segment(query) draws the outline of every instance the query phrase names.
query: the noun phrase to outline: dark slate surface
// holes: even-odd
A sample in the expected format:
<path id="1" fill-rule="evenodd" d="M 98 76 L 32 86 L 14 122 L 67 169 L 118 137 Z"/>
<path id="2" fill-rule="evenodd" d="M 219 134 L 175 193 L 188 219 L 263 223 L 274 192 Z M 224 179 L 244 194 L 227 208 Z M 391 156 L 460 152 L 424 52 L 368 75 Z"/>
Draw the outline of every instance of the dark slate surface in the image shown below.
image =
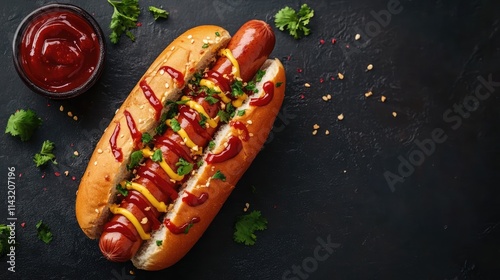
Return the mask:
<path id="1" fill-rule="evenodd" d="M 159 272 L 136 271 L 130 263 L 110 263 L 100 255 L 97 242 L 87 239 L 78 227 L 74 215 L 75 193 L 93 147 L 124 98 L 157 55 L 170 41 L 189 27 L 202 24 L 218 24 L 233 32 L 248 19 L 257 18 L 272 22 L 274 14 L 286 4 L 275 1 L 140 1 L 142 26 L 133 31 L 138 39 L 133 43 L 125 38 L 117 45 L 108 44 L 108 55 L 103 76 L 95 87 L 85 95 L 69 101 L 50 101 L 34 94 L 18 78 L 12 63 L 11 47 L 14 30 L 26 14 L 49 1 L 0 1 L 1 94 L 0 127 L 5 127 L 9 115 L 19 108 L 32 108 L 44 119 L 43 126 L 28 143 L 4 134 L 0 139 L 0 175 L 1 187 L 0 223 L 7 223 L 7 167 L 16 167 L 16 273 L 8 272 L 7 256 L 0 260 L 0 279 L 245 279 L 497 279 L 500 266 L 499 141 L 500 44 L 499 1 L 402 1 L 394 9 L 395 0 L 307 1 L 317 12 L 311 23 L 312 35 L 298 41 L 277 30 L 277 44 L 272 56 L 281 58 L 287 69 L 287 95 L 272 136 L 206 233 L 186 257 L 173 267 Z M 269 219 L 269 229 L 259 233 L 256 246 L 246 247 L 232 242 L 233 223 L 247 202 Z M 41 170 L 35 167 L 31 159 L 46 138 L 56 143 L 58 165 Z M 106 1 L 76 1 L 71 1 L 93 14 L 107 35 L 112 8 Z M 55 236 L 49 246 L 37 239 L 35 225 L 40 219 L 48 224 Z M 163 6 L 171 12 L 168 21 L 155 22 L 147 11 L 149 5 Z M 80 120 L 74 121 L 65 115 L 72 111 Z M 321 125 L 317 135 L 312 135 L 314 123 Z M 329 93 L 333 98 L 325 103 L 321 97 Z M 69 170 L 69 177 L 54 175 Z M 369 63 L 374 65 L 373 71 L 364 71 Z M 373 96 L 365 98 L 363 93 L 373 90 Z M 337 72 L 345 73 L 343 81 L 337 78 Z M 356 33 L 362 34 L 360 41 L 353 40 Z M 289 1 L 297 9 L 301 2 Z M 344 121 L 336 120 L 339 114 L 344 114 Z M 388 98 L 383 104 L 380 100 L 382 94 Z M 392 172 L 391 184 L 385 177 Z M 480 79 L 491 82 L 488 88 Z M 81 156 L 72 156 L 75 149 Z M 317 247 L 329 243 L 325 249 Z"/>

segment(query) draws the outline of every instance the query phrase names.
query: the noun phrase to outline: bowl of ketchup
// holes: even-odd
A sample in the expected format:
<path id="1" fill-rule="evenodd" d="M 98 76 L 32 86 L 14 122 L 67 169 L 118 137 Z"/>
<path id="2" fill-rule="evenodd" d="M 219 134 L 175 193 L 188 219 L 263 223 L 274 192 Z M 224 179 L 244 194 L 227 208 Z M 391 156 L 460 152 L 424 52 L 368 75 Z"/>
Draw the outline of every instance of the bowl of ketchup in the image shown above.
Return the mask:
<path id="1" fill-rule="evenodd" d="M 100 77 L 103 67 L 105 55 L 105 48 L 103 32 L 93 17 L 80 7 L 68 4 L 50 4 L 37 9 L 24 18 L 16 31 L 13 42 L 13 57 L 16 70 L 25 84 L 35 92 L 52 99 L 64 99 L 77 96 L 91 88 Z"/>

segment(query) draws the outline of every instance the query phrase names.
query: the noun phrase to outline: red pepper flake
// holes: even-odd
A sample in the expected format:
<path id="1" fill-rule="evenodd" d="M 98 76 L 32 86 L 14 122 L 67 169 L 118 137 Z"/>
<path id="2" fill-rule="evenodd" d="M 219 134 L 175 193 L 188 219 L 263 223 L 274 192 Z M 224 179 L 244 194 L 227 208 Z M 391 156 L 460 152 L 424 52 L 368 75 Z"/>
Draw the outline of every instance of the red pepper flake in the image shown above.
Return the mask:
<path id="1" fill-rule="evenodd" d="M 47 107 L 50 107 L 51 105 L 48 101 L 47 103 Z"/>
<path id="2" fill-rule="evenodd" d="M 332 38 L 331 43 L 334 44 L 338 41 L 334 38 Z"/>
<path id="3" fill-rule="evenodd" d="M 45 187 L 44 186 L 43 191 L 46 191 L 48 189 Z"/>
<path id="4" fill-rule="evenodd" d="M 277 205 L 273 205 L 273 208 L 276 209 L 279 207 Z"/>
<path id="5" fill-rule="evenodd" d="M 288 55 L 287 57 L 287 61 L 290 61 L 291 59 L 291 55 Z"/>
<path id="6" fill-rule="evenodd" d="M 334 75 L 333 77 L 332 75 L 331 80 L 334 81 L 335 79 Z"/>
<path id="7" fill-rule="evenodd" d="M 76 181 L 76 177 L 74 176 L 73 175 L 71 179 L 74 181 Z"/>
<path id="8" fill-rule="evenodd" d="M 54 175 L 57 177 L 61 176 L 61 173 L 59 172 L 54 172 Z"/>
<path id="9" fill-rule="evenodd" d="M 304 72 L 303 71 L 303 69 L 299 68 L 297 68 L 297 72 L 300 73 Z"/>
<path id="10" fill-rule="evenodd" d="M 346 48 L 350 48 L 350 45 L 348 44 L 347 43 Z"/>
<path id="11" fill-rule="evenodd" d="M 320 83 L 324 83 L 324 79 L 321 77 L 319 81 Z"/>
<path id="12" fill-rule="evenodd" d="M 23 174 L 21 173 L 20 172 L 19 177 L 22 177 Z"/>
<path id="13" fill-rule="evenodd" d="M 45 178 L 46 174 L 45 172 L 44 172 L 41 177 L 43 180 Z"/>
<path id="14" fill-rule="evenodd" d="M 305 98 L 304 94 L 301 94 L 300 97 L 300 99 L 304 99 Z"/>
<path id="15" fill-rule="evenodd" d="M 142 25 L 142 23 L 141 22 L 137 22 L 136 26 L 139 27 L 143 26 Z"/>
<path id="16" fill-rule="evenodd" d="M 74 144 L 72 143 L 71 142 L 70 147 L 74 147 Z"/>
<path id="17" fill-rule="evenodd" d="M 25 222 L 22 222 L 21 225 L 22 228 L 24 228 L 26 224 Z"/>
<path id="18" fill-rule="evenodd" d="M 324 39 L 320 39 L 320 43 L 322 46 L 325 42 L 325 40 Z"/>

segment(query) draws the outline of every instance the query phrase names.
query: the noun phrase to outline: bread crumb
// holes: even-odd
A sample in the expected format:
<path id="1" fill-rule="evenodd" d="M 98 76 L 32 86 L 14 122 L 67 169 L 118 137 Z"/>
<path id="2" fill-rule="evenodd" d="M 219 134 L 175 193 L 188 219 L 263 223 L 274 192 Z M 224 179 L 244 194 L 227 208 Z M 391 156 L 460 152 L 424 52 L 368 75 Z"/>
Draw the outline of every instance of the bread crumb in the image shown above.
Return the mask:
<path id="1" fill-rule="evenodd" d="M 192 39 L 194 37 L 192 35 L 188 35 L 187 37 L 188 39 Z"/>
<path id="2" fill-rule="evenodd" d="M 69 117 L 73 117 L 73 113 L 70 111 L 69 110 L 67 114 Z"/>
<path id="3" fill-rule="evenodd" d="M 312 86 L 308 83 L 306 83 L 303 85 L 307 88 L 310 88 Z"/>
<path id="4" fill-rule="evenodd" d="M 372 91 L 369 91 L 364 94 L 366 98 L 367 96 L 367 98 L 373 95 Z"/>
<path id="5" fill-rule="evenodd" d="M 61 112 L 64 111 L 64 108 L 62 104 L 59 109 Z"/>
<path id="6" fill-rule="evenodd" d="M 322 96 L 323 101 L 327 102 L 328 100 L 327 96 Z"/>
<path id="7" fill-rule="evenodd" d="M 249 133 L 249 137 L 253 137 L 255 135 L 253 133 Z"/>
<path id="8" fill-rule="evenodd" d="M 96 161 L 95 161 L 94 164 L 96 167 L 98 162 Z"/>
<path id="9" fill-rule="evenodd" d="M 344 74 L 343 74 L 339 72 L 338 74 L 338 78 L 341 80 L 345 79 L 344 78 Z"/>
<path id="10" fill-rule="evenodd" d="M 74 151 L 73 154 L 75 156 L 79 156 L 79 152 L 78 151 Z"/>
<path id="11" fill-rule="evenodd" d="M 397 112 L 392 112 L 393 117 L 397 117 Z"/>
<path id="12" fill-rule="evenodd" d="M 382 95 L 381 98 L 381 102 L 385 102 L 387 98 L 386 97 Z"/>
<path id="13" fill-rule="evenodd" d="M 99 210 L 99 209 L 96 208 L 95 211 L 97 213 L 101 212 Z"/>
<path id="14" fill-rule="evenodd" d="M 73 120 L 76 121 L 78 120 L 78 117 L 77 116 L 73 116 Z"/>
<path id="15" fill-rule="evenodd" d="M 329 129 L 328 131 L 327 129 L 325 132 L 325 135 L 329 135 L 330 133 Z"/>
<path id="16" fill-rule="evenodd" d="M 99 148 L 98 151 L 97 149 L 98 154 L 102 154 L 103 152 L 103 150 Z"/>
<path id="17" fill-rule="evenodd" d="M 317 124 L 315 124 L 312 126 L 314 127 L 312 128 L 316 130 L 320 128 L 321 127 Z"/>
<path id="18" fill-rule="evenodd" d="M 370 63 L 367 67 L 367 71 L 368 71 L 372 70 L 374 66 L 371 64 Z"/>
<path id="19" fill-rule="evenodd" d="M 337 117 L 339 121 L 342 121 L 344 119 L 344 115 L 343 114 L 339 114 L 341 115 L 337 115 L 339 116 Z"/>
<path id="20" fill-rule="evenodd" d="M 144 225 L 144 223 L 145 225 L 148 221 L 147 217 L 144 217 L 141 221 L 140 223 Z"/>
<path id="21" fill-rule="evenodd" d="M 145 211 L 150 211 L 151 207 L 147 206 L 149 207 L 144 208 Z"/>
<path id="22" fill-rule="evenodd" d="M 316 135 L 318 131 L 319 130 L 313 130 L 312 135 Z"/>
<path id="23" fill-rule="evenodd" d="M 361 37 L 361 35 L 360 34 L 356 34 L 355 36 L 355 40 L 359 40 Z"/>

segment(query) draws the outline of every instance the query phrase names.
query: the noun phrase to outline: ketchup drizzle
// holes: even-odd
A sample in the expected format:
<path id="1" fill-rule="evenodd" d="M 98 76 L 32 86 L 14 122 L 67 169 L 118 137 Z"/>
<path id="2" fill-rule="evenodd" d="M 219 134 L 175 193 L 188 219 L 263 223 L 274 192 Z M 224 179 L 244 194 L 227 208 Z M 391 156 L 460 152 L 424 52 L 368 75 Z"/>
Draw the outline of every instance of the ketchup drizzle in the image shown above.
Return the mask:
<path id="1" fill-rule="evenodd" d="M 130 113 L 126 109 L 124 112 L 125 118 L 126 116 L 127 125 L 130 131 L 131 135 L 133 139 L 134 145 L 135 143 L 136 148 L 138 148 L 138 146 L 141 141 L 142 137 L 142 133 L 138 130 L 134 120 Z"/>
<path id="2" fill-rule="evenodd" d="M 154 207 L 150 205 L 144 197 L 139 193 L 135 191 L 129 191 L 128 202 L 131 203 L 135 204 L 144 214 L 147 217 L 148 221 L 151 221 L 153 230 L 157 230 L 160 226 L 161 224 L 158 219 L 157 217 L 159 213 L 158 212 Z"/>
<path id="3" fill-rule="evenodd" d="M 181 105 L 179 109 L 180 116 L 184 119 L 188 121 L 189 125 L 190 124 L 197 134 L 204 138 L 208 141 L 212 138 L 208 132 L 200 125 L 198 119 L 197 121 L 197 116 L 198 116 L 197 112 L 188 107 L 189 106 Z M 181 121 L 181 125 L 182 127 L 182 123 Z"/>
<path id="4" fill-rule="evenodd" d="M 141 80 L 140 84 L 140 88 L 141 88 L 146 98 L 154 109 L 155 111 L 155 118 L 157 122 L 160 118 L 160 115 L 163 108 L 163 106 L 160 101 L 156 96 L 151 88 L 146 81 L 147 80 Z"/>
<path id="5" fill-rule="evenodd" d="M 250 101 L 250 105 L 257 106 L 264 106 L 270 103 L 274 96 L 274 83 L 270 81 L 266 81 L 263 86 L 264 94 L 262 97 L 258 98 L 252 98 Z"/>
<path id="6" fill-rule="evenodd" d="M 166 72 L 173 78 L 180 88 L 182 88 L 184 85 L 184 76 L 182 73 L 175 69 L 169 66 L 164 66 L 160 68 L 160 70 L 164 70 Z"/>
<path id="7" fill-rule="evenodd" d="M 230 91 L 230 87 L 229 80 L 225 78 L 219 73 L 215 71 L 211 70 L 207 71 L 209 72 L 206 72 L 204 77 L 209 79 L 216 83 L 223 92 L 224 93 L 228 91 Z"/>
<path id="8" fill-rule="evenodd" d="M 199 222 L 201 218 L 197 217 L 193 217 L 189 222 L 187 222 L 180 226 L 177 226 L 170 221 L 170 219 L 166 219 L 164 223 L 167 228 L 174 234 L 187 234 L 190 227 L 194 224 Z"/>
<path id="9" fill-rule="evenodd" d="M 165 195 L 169 197 L 173 200 L 177 199 L 178 195 L 177 191 L 175 189 L 174 184 L 165 180 L 158 175 L 153 171 L 145 166 L 140 166 L 137 172 L 138 175 L 149 180 L 155 184 Z"/>
<path id="10" fill-rule="evenodd" d="M 173 152 L 178 156 L 192 163 L 193 161 L 189 154 L 177 143 L 168 137 L 160 137 L 154 142 L 157 144 L 164 144 L 167 148 Z"/>
<path id="11" fill-rule="evenodd" d="M 240 152 L 242 148 L 242 143 L 241 141 L 238 137 L 232 136 L 228 139 L 228 145 L 219 154 L 215 154 L 211 153 L 207 155 L 206 160 L 208 164 L 216 163 L 220 163 L 230 159 L 234 157 Z"/>
<path id="12" fill-rule="evenodd" d="M 239 121 L 230 121 L 230 125 L 239 130 L 243 132 L 242 139 L 244 141 L 248 141 L 250 137 L 249 132 L 245 124 Z"/>
<path id="13" fill-rule="evenodd" d="M 203 204 L 207 200 L 209 196 L 208 193 L 204 192 L 201 193 L 199 197 L 189 192 L 185 191 L 186 197 L 185 195 L 182 199 L 182 201 L 186 203 L 190 206 L 193 207 Z"/>
<path id="14" fill-rule="evenodd" d="M 113 133 L 111 136 L 109 141 L 113 155 L 117 161 L 122 162 L 123 158 L 123 154 L 121 148 L 117 146 L 117 141 L 118 135 L 120 131 L 120 123 L 117 123 L 117 124 Z"/>

